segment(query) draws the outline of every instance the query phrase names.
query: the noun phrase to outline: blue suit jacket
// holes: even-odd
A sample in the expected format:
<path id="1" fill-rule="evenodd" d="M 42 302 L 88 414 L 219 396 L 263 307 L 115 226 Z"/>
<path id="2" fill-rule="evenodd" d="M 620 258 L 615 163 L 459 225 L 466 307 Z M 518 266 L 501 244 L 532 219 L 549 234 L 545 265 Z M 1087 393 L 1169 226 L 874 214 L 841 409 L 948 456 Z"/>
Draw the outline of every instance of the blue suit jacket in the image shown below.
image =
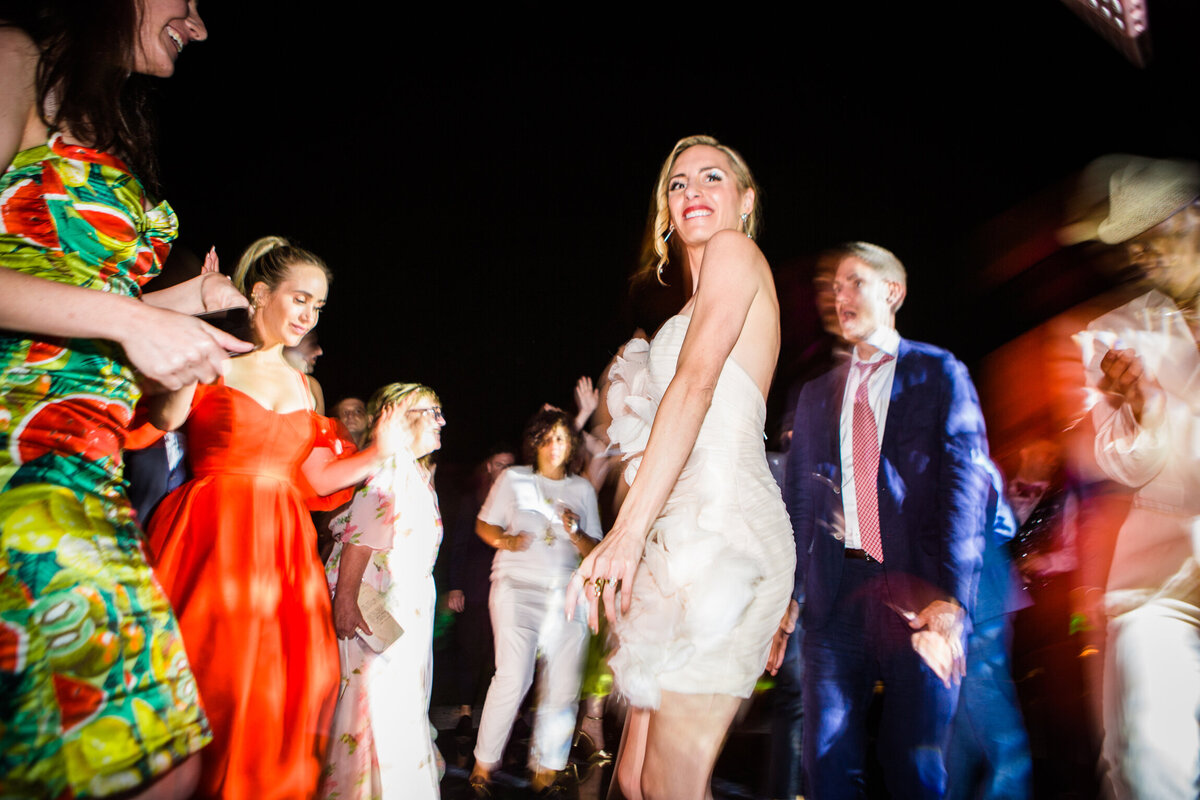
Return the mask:
<path id="1" fill-rule="evenodd" d="M 954 598 L 971 613 L 984 548 L 983 535 L 990 480 L 980 465 L 987 452 L 984 423 L 975 390 L 965 367 L 949 353 L 933 346 L 901 339 L 881 449 L 877 488 L 885 573 L 892 603 L 917 613 L 933 600 Z M 819 630 L 828 620 L 836 598 L 844 560 L 844 544 L 836 535 L 842 528 L 840 414 L 849 366 L 847 362 L 805 385 L 798 400 L 784 492 L 794 530 L 797 550 L 796 597 L 804 601 L 803 619 L 806 630 Z"/>

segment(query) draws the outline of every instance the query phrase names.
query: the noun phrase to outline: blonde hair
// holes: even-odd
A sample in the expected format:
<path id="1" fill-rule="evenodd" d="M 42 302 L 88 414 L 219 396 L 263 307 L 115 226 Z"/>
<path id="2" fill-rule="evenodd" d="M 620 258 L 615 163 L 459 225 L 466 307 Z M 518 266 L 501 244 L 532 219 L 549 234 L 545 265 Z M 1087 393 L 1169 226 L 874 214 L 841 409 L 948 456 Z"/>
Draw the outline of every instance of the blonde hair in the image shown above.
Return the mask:
<path id="1" fill-rule="evenodd" d="M 822 263 L 830 264 L 834 271 L 846 258 L 855 258 L 873 269 L 884 280 L 896 283 L 905 288 L 907 284 L 907 274 L 902 262 L 888 249 L 868 242 L 856 241 L 844 243 L 825 252 L 821 257 Z M 891 310 L 897 312 L 903 303 L 903 296 Z"/>
<path id="2" fill-rule="evenodd" d="M 328 283 L 332 283 L 332 273 L 323 260 L 312 252 L 294 245 L 285 238 L 277 236 L 265 236 L 255 241 L 244 251 L 239 260 L 232 279 L 235 286 L 250 300 L 254 285 L 262 281 L 272 293 L 287 276 L 291 267 L 297 264 L 310 264 L 322 270 Z"/>
<path id="3" fill-rule="evenodd" d="M 415 383 L 392 383 L 379 388 L 372 396 L 366 405 L 369 421 L 364 446 L 373 440 L 376 428 L 382 414 L 388 409 L 398 407 L 406 411 L 421 399 L 428 397 L 437 405 L 442 404 L 435 391 L 426 385 Z M 429 474 L 433 461 L 433 453 L 427 453 L 417 458 L 416 463 Z M 406 422 L 411 431 L 411 422 Z"/>
<path id="4" fill-rule="evenodd" d="M 634 282 L 654 275 L 660 284 L 667 285 L 661 276 L 661 270 L 670 260 L 670 244 L 667 240 L 667 234 L 671 223 L 667 187 L 672 170 L 679 156 L 688 149 L 697 145 L 706 145 L 716 148 L 728 158 L 740 192 L 752 189 L 755 194 L 755 202 L 746 219 L 744 232 L 752 238 L 756 236 L 761 224 L 759 188 L 746 162 L 738 152 L 709 135 L 693 135 L 679 140 L 661 167 L 654 191 L 643 244 L 642 264 L 634 276 Z"/>
<path id="5" fill-rule="evenodd" d="M 367 405 L 367 411 L 372 429 L 382 413 L 392 407 L 403 406 L 406 410 L 419 400 L 426 397 L 432 399 L 435 403 L 440 404 L 440 400 L 435 391 L 425 385 L 417 383 L 396 383 L 386 384 L 377 390 L 370 399 Z"/>

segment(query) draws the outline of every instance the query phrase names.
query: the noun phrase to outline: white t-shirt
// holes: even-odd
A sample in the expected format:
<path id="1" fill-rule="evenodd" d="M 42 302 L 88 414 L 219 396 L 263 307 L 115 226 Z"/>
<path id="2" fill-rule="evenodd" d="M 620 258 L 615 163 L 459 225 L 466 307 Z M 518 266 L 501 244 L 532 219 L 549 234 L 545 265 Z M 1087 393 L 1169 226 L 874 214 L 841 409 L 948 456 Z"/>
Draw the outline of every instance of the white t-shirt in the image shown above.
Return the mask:
<path id="1" fill-rule="evenodd" d="M 579 516 L 579 532 L 599 541 L 602 536 L 596 493 L 591 484 L 581 476 L 570 476 L 561 480 L 552 480 L 534 472 L 530 466 L 508 467 L 495 482 L 478 516 L 484 522 L 504 529 L 509 536 L 527 532 L 533 539 L 530 549 L 523 551 L 498 550 L 493 562 L 492 580 L 502 577 L 548 586 L 561 586 L 581 561 L 578 549 L 572 543 L 562 523 L 562 510 L 569 509 Z"/>

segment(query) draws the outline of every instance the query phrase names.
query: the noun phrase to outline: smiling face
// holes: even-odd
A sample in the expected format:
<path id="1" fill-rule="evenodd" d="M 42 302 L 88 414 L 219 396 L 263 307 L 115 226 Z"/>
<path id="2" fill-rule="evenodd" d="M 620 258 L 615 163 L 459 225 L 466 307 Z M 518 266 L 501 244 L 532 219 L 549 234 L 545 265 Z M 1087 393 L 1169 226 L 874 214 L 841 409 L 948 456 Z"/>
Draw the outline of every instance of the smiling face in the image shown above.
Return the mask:
<path id="1" fill-rule="evenodd" d="M 1156 226 L 1128 241 L 1126 247 L 1132 264 L 1138 267 L 1149 281 L 1177 302 L 1187 305 L 1200 293 L 1200 207 L 1193 203 Z"/>
<path id="2" fill-rule="evenodd" d="M 169 77 L 174 73 L 176 59 L 189 42 L 206 40 L 207 30 L 197 10 L 197 0 L 141 0 L 141 21 L 133 67 L 134 72 L 159 77 Z"/>
<path id="3" fill-rule="evenodd" d="M 754 190 L 740 188 L 728 156 L 716 147 L 705 145 L 695 145 L 683 151 L 671 167 L 666 188 L 671 221 L 682 242 L 689 244 L 704 243 L 718 231 L 727 229 L 742 230 L 741 214 L 750 214 L 754 204 Z"/>
<path id="4" fill-rule="evenodd" d="M 297 263 L 290 267 L 285 278 L 272 291 L 261 281 L 255 284 L 251 294 L 254 311 L 254 327 L 260 343 L 265 347 L 281 344 L 291 347 L 298 345 L 305 335 L 316 326 L 320 312 L 326 301 L 328 285 L 325 273 L 319 266 L 306 263 Z"/>
<path id="5" fill-rule="evenodd" d="M 893 281 L 886 280 L 877 270 L 856 257 L 843 258 L 837 268 L 832 285 L 835 309 L 843 338 L 854 345 L 863 342 L 878 328 L 893 328 L 895 323 L 895 309 L 903 298 L 903 287 Z"/>
<path id="6" fill-rule="evenodd" d="M 560 424 L 550 429 L 543 437 L 538 445 L 537 452 L 537 458 L 538 472 L 544 474 L 555 474 L 562 470 L 571 454 L 571 438 L 566 429 Z"/>
<path id="7" fill-rule="evenodd" d="M 412 438 L 411 451 L 415 457 L 420 458 L 440 448 L 441 444 L 441 430 L 446 423 L 436 397 L 425 395 L 418 398 L 402 416 L 408 425 Z"/>

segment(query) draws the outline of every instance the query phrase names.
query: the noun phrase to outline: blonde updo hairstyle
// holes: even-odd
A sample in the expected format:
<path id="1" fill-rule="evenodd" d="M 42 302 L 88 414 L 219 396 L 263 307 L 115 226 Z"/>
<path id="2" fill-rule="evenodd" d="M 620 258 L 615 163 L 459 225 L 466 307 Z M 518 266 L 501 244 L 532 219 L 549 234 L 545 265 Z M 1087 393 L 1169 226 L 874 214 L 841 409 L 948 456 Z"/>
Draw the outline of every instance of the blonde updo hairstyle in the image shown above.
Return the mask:
<path id="1" fill-rule="evenodd" d="M 235 286 L 253 303 L 253 287 L 260 282 L 265 284 L 269 292 L 273 292 L 287 277 L 292 266 L 300 264 L 310 264 L 319 268 L 324 273 L 327 283 L 332 283 L 333 275 L 329 268 L 320 257 L 305 249 L 292 244 L 287 239 L 277 236 L 266 236 L 255 241 L 244 251 L 239 260 L 232 280 Z"/>
<path id="2" fill-rule="evenodd" d="M 696 145 L 707 145 L 717 149 L 728 157 L 740 193 L 753 188 L 755 195 L 755 203 L 746 220 L 743 230 L 751 239 L 756 237 L 761 224 L 759 187 L 743 157 L 736 151 L 709 135 L 693 135 L 679 140 L 663 164 L 656 183 L 643 244 L 643 263 L 634 277 L 635 281 L 655 276 L 660 284 L 667 285 L 662 278 L 662 269 L 669 263 L 672 243 L 666 239 L 671 223 L 668 201 L 668 184 L 677 160 L 684 151 Z"/>

